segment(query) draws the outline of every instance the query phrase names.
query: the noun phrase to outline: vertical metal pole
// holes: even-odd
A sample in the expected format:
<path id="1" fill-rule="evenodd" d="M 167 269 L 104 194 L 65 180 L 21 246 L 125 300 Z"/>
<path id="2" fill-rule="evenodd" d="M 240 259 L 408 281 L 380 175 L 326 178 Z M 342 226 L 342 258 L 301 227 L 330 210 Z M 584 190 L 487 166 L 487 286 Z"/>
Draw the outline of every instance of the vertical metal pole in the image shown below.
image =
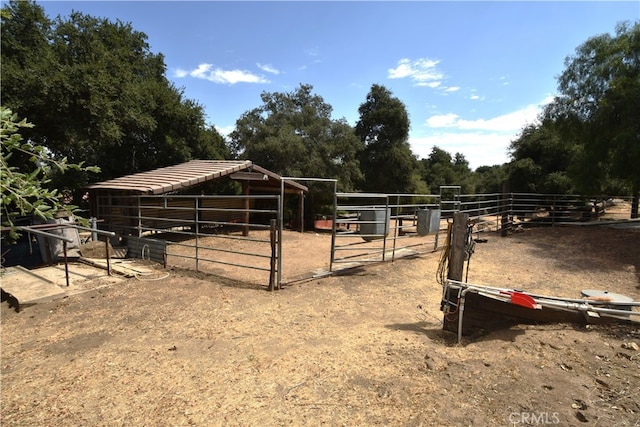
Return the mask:
<path id="1" fill-rule="evenodd" d="M 304 193 L 303 191 L 299 191 L 299 207 L 298 207 L 300 214 L 300 232 L 304 234 L 305 226 L 305 221 L 304 208 L 305 204 L 304 199 Z"/>
<path id="2" fill-rule="evenodd" d="M 200 197 L 196 196 L 194 205 L 195 207 L 195 230 L 196 238 L 195 257 L 196 271 L 199 271 L 199 232 L 200 226 L 199 222 L 200 212 Z"/>
<path id="3" fill-rule="evenodd" d="M 95 217 L 91 217 L 89 221 L 90 221 L 90 226 L 93 230 L 97 230 L 97 218 Z M 98 240 L 97 233 L 93 232 L 92 231 L 91 237 L 92 241 L 96 241 Z"/>
<path id="4" fill-rule="evenodd" d="M 250 185 L 249 181 L 243 181 L 242 185 L 243 187 L 243 196 L 244 194 L 243 203 L 243 207 L 244 211 L 243 216 L 243 220 L 244 224 L 242 230 L 242 235 L 245 237 L 249 236 L 249 228 L 250 216 L 249 212 L 250 206 Z"/>
<path id="5" fill-rule="evenodd" d="M 107 267 L 108 275 L 111 276 L 110 261 L 109 242 L 108 236 L 105 240 L 105 251 L 106 263 Z"/>
<path id="6" fill-rule="evenodd" d="M 278 238 L 277 247 L 278 256 L 277 263 L 277 281 L 276 285 L 277 289 L 281 289 L 282 271 L 282 267 L 283 227 L 284 196 L 284 179 L 281 179 L 281 193 L 278 202 L 279 209 L 278 216 L 278 233 L 277 240 Z"/>
<path id="7" fill-rule="evenodd" d="M 69 284 L 69 273 L 68 269 L 67 252 L 67 241 L 65 240 L 63 240 L 63 250 L 65 269 L 66 285 L 68 288 Z"/>
<path id="8" fill-rule="evenodd" d="M 388 227 L 389 229 L 390 217 L 389 219 L 390 214 L 389 203 L 389 196 L 385 194 L 385 203 L 384 228 L 383 245 L 382 256 L 382 260 L 384 263 L 386 256 L 386 248 L 387 236 L 389 232 Z"/>
<path id="9" fill-rule="evenodd" d="M 334 217 L 332 228 L 331 250 L 330 255 L 330 259 L 329 270 L 331 273 L 335 257 L 334 252 L 335 254 L 335 243 L 337 230 L 336 226 L 337 216 L 337 181 L 334 181 L 333 207 L 333 219 Z"/>
<path id="10" fill-rule="evenodd" d="M 142 226 L 141 215 L 141 198 L 139 195 L 137 198 L 137 207 L 138 207 L 137 211 L 138 221 L 137 225 L 138 233 L 138 237 L 142 237 Z"/>
<path id="11" fill-rule="evenodd" d="M 398 224 L 402 224 L 402 219 L 400 219 L 400 194 L 396 194 L 396 221 L 394 229 L 393 241 L 392 254 L 392 261 L 394 261 L 395 260 L 396 242 L 399 235 L 400 230 Z"/>
<path id="12" fill-rule="evenodd" d="M 271 252 L 270 273 L 268 290 L 272 292 L 275 288 L 276 271 L 277 253 L 277 220 L 273 219 L 270 222 L 270 236 Z"/>

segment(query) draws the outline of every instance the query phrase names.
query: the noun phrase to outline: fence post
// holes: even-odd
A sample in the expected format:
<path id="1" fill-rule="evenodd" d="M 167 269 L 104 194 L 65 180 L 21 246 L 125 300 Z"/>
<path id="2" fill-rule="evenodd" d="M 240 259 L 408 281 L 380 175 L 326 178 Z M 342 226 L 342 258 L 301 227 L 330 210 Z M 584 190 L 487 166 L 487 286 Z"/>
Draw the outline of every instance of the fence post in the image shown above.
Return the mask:
<path id="1" fill-rule="evenodd" d="M 246 197 L 244 199 L 243 209 L 245 210 L 243 217 L 243 222 L 245 223 L 242 229 L 242 235 L 246 238 L 249 234 L 249 225 L 250 217 L 249 215 L 250 203 L 249 199 L 250 191 L 249 181 L 243 181 L 243 193 Z"/>
<path id="2" fill-rule="evenodd" d="M 451 248 L 447 278 L 453 280 L 462 281 L 463 268 L 465 257 L 465 252 L 467 227 L 469 216 L 467 213 L 457 212 L 454 215 L 451 242 Z"/>
<path id="3" fill-rule="evenodd" d="M 277 224 L 277 220 L 271 218 L 270 223 L 270 235 L 271 253 L 270 274 L 268 290 L 272 291 L 276 288 L 275 284 L 276 274 L 276 261 L 277 255 L 276 246 Z"/>
<path id="4" fill-rule="evenodd" d="M 196 271 L 199 271 L 199 250 L 200 240 L 199 236 L 200 232 L 200 197 L 196 196 L 194 201 L 195 203 L 195 242 L 196 240 L 195 247 L 195 261 Z"/>
<path id="5" fill-rule="evenodd" d="M 508 234 L 509 226 L 509 213 L 507 209 L 507 200 L 509 189 L 509 184 L 505 181 L 502 186 L 502 193 L 500 206 L 501 216 L 501 236 L 505 238 Z"/>

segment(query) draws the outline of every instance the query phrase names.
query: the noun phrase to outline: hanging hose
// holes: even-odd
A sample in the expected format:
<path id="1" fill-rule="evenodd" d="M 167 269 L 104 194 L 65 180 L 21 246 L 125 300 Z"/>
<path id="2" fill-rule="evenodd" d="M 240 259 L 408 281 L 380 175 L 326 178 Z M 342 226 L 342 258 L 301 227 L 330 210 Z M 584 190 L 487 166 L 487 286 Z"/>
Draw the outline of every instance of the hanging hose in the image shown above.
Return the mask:
<path id="1" fill-rule="evenodd" d="M 438 283 L 444 287 L 446 283 L 447 279 L 447 269 L 450 255 L 451 247 L 451 243 L 452 223 L 448 223 L 447 233 L 444 246 L 438 266 L 436 277 Z"/>
<path id="2" fill-rule="evenodd" d="M 473 227 L 472 224 L 467 227 L 467 230 L 465 240 L 466 244 L 465 245 L 465 257 L 467 261 L 466 272 L 465 282 L 468 282 L 468 276 L 471 257 L 475 250 L 475 242 L 472 237 Z"/>
<path id="3" fill-rule="evenodd" d="M 150 249 L 148 244 L 144 244 L 141 250 L 141 258 L 143 261 L 150 261 Z M 145 250 L 146 248 L 147 258 L 146 260 L 145 260 Z"/>

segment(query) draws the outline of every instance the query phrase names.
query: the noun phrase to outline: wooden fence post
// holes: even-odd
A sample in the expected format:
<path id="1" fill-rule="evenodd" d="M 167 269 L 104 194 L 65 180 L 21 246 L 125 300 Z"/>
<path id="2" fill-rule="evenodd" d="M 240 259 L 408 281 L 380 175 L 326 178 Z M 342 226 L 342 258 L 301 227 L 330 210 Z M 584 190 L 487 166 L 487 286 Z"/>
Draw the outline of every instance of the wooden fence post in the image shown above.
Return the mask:
<path id="1" fill-rule="evenodd" d="M 270 273 L 269 284 L 268 291 L 273 291 L 276 287 L 276 280 L 277 250 L 277 237 L 277 220 L 273 219 L 270 222 L 270 232 L 271 254 Z M 279 289 L 279 283 L 278 286 Z"/>
<path id="2" fill-rule="evenodd" d="M 462 281 L 463 273 L 463 268 L 465 257 L 465 252 L 467 228 L 469 216 L 467 213 L 457 212 L 454 215 L 451 241 L 449 265 L 447 278 L 453 280 Z"/>

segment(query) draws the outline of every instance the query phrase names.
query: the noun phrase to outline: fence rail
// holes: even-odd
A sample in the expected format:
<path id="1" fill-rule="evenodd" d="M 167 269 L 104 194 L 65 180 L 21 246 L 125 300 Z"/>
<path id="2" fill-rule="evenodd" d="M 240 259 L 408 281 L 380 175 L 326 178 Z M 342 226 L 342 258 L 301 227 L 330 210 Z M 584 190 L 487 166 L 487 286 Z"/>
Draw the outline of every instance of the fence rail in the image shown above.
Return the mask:
<path id="1" fill-rule="evenodd" d="M 334 216 L 332 235 L 330 270 L 334 271 L 334 265 L 341 264 L 347 265 L 394 260 L 397 256 L 429 250 L 434 250 L 437 246 L 438 229 L 430 233 L 424 232 L 420 223 L 420 211 L 434 210 L 439 208 L 439 196 L 422 194 L 377 194 L 355 193 L 336 193 L 334 200 Z"/>
<path id="2" fill-rule="evenodd" d="M 445 230 L 455 212 L 466 212 L 476 232 L 495 231 L 582 221 L 620 220 L 631 218 L 631 198 L 519 193 L 461 194 L 459 186 L 446 186 L 437 194 L 389 194 L 339 193 L 334 190 L 333 218 L 329 221 L 332 233 L 329 271 L 351 265 L 393 260 L 401 256 L 429 252 L 438 249 L 440 231 Z M 123 237 L 131 236 L 136 245 L 134 256 L 145 253 L 171 265 L 184 265 L 197 271 L 220 271 L 227 276 L 229 268 L 268 273 L 269 288 L 280 287 L 282 274 L 282 245 L 283 209 L 281 195 L 206 196 L 180 195 L 106 197 L 97 199 L 98 215 L 103 221 L 102 227 Z M 241 274 L 233 277 L 245 281 L 247 277 Z M 163 245 L 155 244 L 162 239 Z"/>
<path id="3" fill-rule="evenodd" d="M 281 204 L 279 195 L 206 196 L 206 195 L 119 196 L 115 201 L 108 197 L 97 198 L 98 214 L 104 219 L 104 226 L 115 232 L 126 241 L 130 235 L 136 248 L 152 245 L 148 241 L 164 240 L 163 253 L 155 256 L 164 257 L 166 265 L 189 267 L 198 271 L 215 272 L 221 268 L 246 269 L 268 273 L 269 289 L 279 288 L 278 261 L 278 247 L 281 243 L 281 234 L 277 226 Z M 131 255 L 137 256 L 144 252 L 139 250 Z M 245 274 L 236 276 L 246 278 Z"/>
<path id="4" fill-rule="evenodd" d="M 455 212 L 467 213 L 476 233 L 501 230 L 506 233 L 521 227 L 546 226 L 575 222 L 629 219 L 631 214 L 631 197 L 615 197 L 545 194 L 511 193 L 475 194 L 459 194 L 459 186 L 445 186 L 438 195 L 426 194 L 389 194 L 335 193 L 334 224 L 331 251 L 331 270 L 338 264 L 364 263 L 394 260 L 397 255 L 413 251 L 421 252 L 437 249 L 439 234 L 452 219 Z M 422 211 L 438 211 L 439 219 L 437 229 L 431 229 L 427 237 L 419 231 Z"/>

